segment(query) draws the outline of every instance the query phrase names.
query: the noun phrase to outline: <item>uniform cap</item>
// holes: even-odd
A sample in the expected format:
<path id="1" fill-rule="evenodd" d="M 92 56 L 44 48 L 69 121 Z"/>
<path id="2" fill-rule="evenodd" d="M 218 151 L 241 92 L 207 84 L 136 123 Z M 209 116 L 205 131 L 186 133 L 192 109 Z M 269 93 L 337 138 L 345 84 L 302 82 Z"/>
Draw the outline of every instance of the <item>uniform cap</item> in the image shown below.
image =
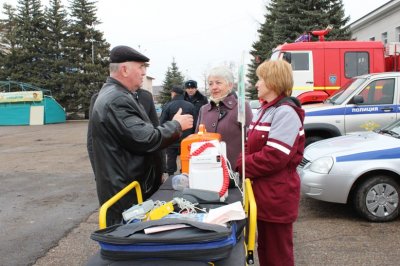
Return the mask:
<path id="1" fill-rule="evenodd" d="M 178 94 L 182 95 L 184 92 L 181 86 L 176 85 L 172 87 L 171 91 L 172 91 Z"/>
<path id="2" fill-rule="evenodd" d="M 197 82 L 193 80 L 189 80 L 185 82 L 185 88 L 197 88 Z"/>
<path id="3" fill-rule="evenodd" d="M 134 49 L 128 46 L 121 45 L 113 48 L 110 53 L 110 63 L 119 63 L 135 61 L 136 62 L 148 62 L 150 59 Z"/>

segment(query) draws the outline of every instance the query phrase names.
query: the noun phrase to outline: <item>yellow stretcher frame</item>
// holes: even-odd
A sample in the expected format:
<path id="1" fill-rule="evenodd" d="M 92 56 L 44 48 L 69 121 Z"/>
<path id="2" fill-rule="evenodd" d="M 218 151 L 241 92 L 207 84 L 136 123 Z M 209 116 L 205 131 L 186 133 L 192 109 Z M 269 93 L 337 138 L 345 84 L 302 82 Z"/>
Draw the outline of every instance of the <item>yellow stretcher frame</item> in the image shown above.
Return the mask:
<path id="1" fill-rule="evenodd" d="M 245 232 L 245 243 L 244 243 L 246 251 L 246 264 L 254 264 L 254 253 L 256 233 L 257 212 L 257 208 L 250 179 L 246 178 L 245 180 L 244 199 L 244 207 L 245 211 L 248 221 Z M 140 185 L 137 181 L 134 181 L 127 186 L 107 201 L 100 207 L 99 214 L 99 229 L 103 229 L 107 227 L 106 222 L 106 218 L 107 210 L 120 199 L 124 196 L 135 187 L 137 198 L 137 202 L 142 204 L 143 200 Z"/>
<path id="2" fill-rule="evenodd" d="M 102 205 L 99 211 L 99 229 L 103 229 L 107 227 L 106 224 L 106 216 L 108 208 L 109 208 L 134 188 L 135 188 L 136 192 L 137 200 L 138 203 L 142 203 L 143 201 L 140 185 L 137 181 L 134 181 L 131 183 L 111 198 Z"/>
<path id="3" fill-rule="evenodd" d="M 245 243 L 247 253 L 246 260 L 247 264 L 254 264 L 254 252 L 256 235 L 257 217 L 257 207 L 252 187 L 251 179 L 245 178 L 245 188 L 244 205 L 245 211 L 248 221 L 245 233 L 246 240 Z"/>

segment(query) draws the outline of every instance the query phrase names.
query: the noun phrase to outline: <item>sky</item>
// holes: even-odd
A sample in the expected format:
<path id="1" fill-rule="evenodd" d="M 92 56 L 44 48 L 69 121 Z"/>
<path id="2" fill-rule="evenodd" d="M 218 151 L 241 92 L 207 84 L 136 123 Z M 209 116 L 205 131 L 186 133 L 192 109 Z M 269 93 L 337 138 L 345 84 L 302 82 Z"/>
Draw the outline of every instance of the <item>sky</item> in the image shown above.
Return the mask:
<path id="1" fill-rule="evenodd" d="M 185 79 L 194 79 L 198 81 L 200 87 L 204 87 L 205 77 L 208 70 L 214 66 L 232 64 L 238 67 L 243 61 L 247 65 L 250 61 L 249 52 L 252 48 L 252 44 L 259 39 L 257 31 L 263 21 L 268 0 L 204 0 L 198 1 L 188 0 L 99 0 L 97 4 L 97 15 L 101 23 L 95 27 L 104 33 L 104 38 L 110 43 L 111 48 L 118 45 L 127 45 L 141 52 L 151 59 L 147 74 L 154 78 L 153 85 L 161 85 L 163 81 L 168 68 L 174 60 Z M 350 22 L 354 21 L 390 1 L 388 0 L 343 0 L 346 16 L 350 15 Z M 0 8 L 6 3 L 16 6 L 17 0 L 0 0 Z M 63 0 L 64 5 L 68 7 L 68 0 Z M 48 0 L 42 0 L 44 5 L 48 5 Z"/>

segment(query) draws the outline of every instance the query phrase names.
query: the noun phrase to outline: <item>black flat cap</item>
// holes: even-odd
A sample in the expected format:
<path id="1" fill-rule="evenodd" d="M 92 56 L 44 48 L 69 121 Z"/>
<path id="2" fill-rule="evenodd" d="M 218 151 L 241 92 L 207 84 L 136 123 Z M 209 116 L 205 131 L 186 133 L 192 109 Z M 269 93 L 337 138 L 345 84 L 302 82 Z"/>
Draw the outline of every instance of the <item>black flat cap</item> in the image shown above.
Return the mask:
<path id="1" fill-rule="evenodd" d="M 113 48 L 110 53 L 110 63 L 120 63 L 133 61 L 138 62 L 148 62 L 150 59 L 145 56 L 139 52 L 128 46 L 121 45 Z"/>
<path id="2" fill-rule="evenodd" d="M 185 82 L 185 88 L 197 88 L 197 82 L 193 80 L 189 80 Z"/>
<path id="3" fill-rule="evenodd" d="M 182 95 L 184 92 L 181 86 L 177 85 L 174 85 L 171 90 L 172 91 L 178 94 Z"/>

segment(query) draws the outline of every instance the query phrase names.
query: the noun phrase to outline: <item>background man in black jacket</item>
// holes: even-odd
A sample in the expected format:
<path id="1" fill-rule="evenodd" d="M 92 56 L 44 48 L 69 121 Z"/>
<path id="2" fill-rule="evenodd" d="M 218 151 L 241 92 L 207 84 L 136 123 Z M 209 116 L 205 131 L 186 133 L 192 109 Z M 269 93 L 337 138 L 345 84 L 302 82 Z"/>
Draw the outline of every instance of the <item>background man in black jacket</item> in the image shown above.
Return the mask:
<path id="1" fill-rule="evenodd" d="M 193 80 L 187 80 L 184 85 L 185 89 L 184 98 L 186 101 L 190 102 L 194 105 L 195 109 L 194 122 L 194 126 L 198 125 L 197 124 L 197 120 L 200 108 L 204 105 L 208 103 L 207 97 L 200 93 L 197 88 L 197 82 Z"/>
<path id="2" fill-rule="evenodd" d="M 163 124 L 164 122 L 171 121 L 180 108 L 182 109 L 182 114 L 189 114 L 194 116 L 195 112 L 195 108 L 193 104 L 184 100 L 183 92 L 184 92 L 181 86 L 176 85 L 171 88 L 171 102 L 166 103 L 161 114 L 160 119 L 160 123 Z M 177 156 L 180 155 L 180 143 L 182 139 L 188 136 L 194 132 L 194 127 L 188 129 L 184 131 L 180 138 L 174 142 L 174 143 L 167 147 L 166 152 L 166 171 L 169 175 L 173 175 L 177 170 Z"/>
<path id="3" fill-rule="evenodd" d="M 110 51 L 110 74 L 103 86 L 94 104 L 89 123 L 92 135 L 93 162 L 98 198 L 101 205 L 133 181 L 139 181 L 144 199 L 148 198 L 158 189 L 163 171 L 162 165 L 157 164 L 155 152 L 164 149 L 178 139 L 185 130 L 193 127 L 193 117 L 187 114 L 183 115 L 180 109 L 172 120 L 167 122 L 160 126 L 155 127 L 143 107 L 138 101 L 137 91 L 141 85 L 146 74 L 148 58 L 130 47 L 126 46 L 117 46 Z M 122 212 L 137 202 L 135 192 L 132 191 L 122 198 L 107 211 L 107 226 L 120 223 L 122 218 Z"/>

